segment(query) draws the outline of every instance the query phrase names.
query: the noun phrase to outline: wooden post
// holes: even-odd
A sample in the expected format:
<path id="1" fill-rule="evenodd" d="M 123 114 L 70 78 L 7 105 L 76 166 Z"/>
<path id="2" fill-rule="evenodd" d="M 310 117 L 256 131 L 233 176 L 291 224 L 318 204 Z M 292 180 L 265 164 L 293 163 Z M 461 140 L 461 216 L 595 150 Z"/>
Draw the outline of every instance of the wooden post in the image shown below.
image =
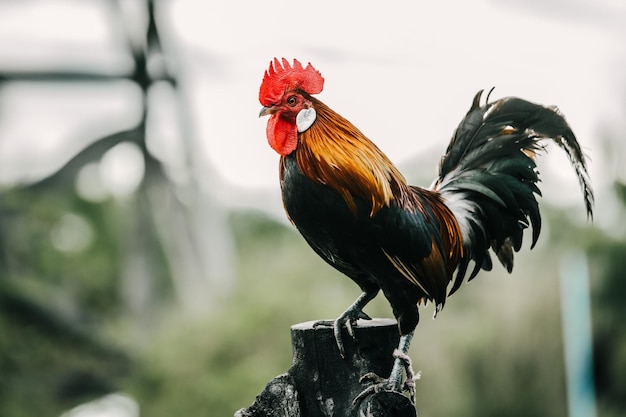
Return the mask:
<path id="1" fill-rule="evenodd" d="M 406 396 L 391 392 L 381 392 L 370 396 L 357 406 L 352 405 L 354 398 L 366 388 L 359 381 L 360 377 L 371 371 L 382 377 L 389 376 L 394 360 L 392 354 L 399 341 L 399 334 L 395 320 L 387 319 L 374 319 L 370 321 L 359 320 L 355 328 L 356 342 L 349 336 L 346 329 L 342 329 L 345 352 L 345 358 L 341 357 L 337 347 L 332 328 L 328 326 L 313 326 L 314 322 L 308 322 L 294 325 L 291 329 L 293 352 L 293 363 L 288 372 L 276 378 L 269 383 L 250 408 L 239 410 L 234 416 L 241 417 L 283 416 L 288 417 L 343 417 L 416 416 L 415 408 Z"/>

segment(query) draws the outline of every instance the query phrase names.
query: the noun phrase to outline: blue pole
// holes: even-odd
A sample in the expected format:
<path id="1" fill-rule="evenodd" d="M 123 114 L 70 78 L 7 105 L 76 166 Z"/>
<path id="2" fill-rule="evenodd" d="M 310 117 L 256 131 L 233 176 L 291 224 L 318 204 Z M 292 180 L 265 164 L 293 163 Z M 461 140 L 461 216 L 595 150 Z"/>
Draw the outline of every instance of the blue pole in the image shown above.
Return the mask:
<path id="1" fill-rule="evenodd" d="M 569 417 L 596 417 L 595 392 L 593 374 L 592 341 L 592 334 L 588 264 L 586 254 L 580 250 L 566 254 L 561 260 L 560 267 L 560 287 L 566 378 L 568 409 Z"/>

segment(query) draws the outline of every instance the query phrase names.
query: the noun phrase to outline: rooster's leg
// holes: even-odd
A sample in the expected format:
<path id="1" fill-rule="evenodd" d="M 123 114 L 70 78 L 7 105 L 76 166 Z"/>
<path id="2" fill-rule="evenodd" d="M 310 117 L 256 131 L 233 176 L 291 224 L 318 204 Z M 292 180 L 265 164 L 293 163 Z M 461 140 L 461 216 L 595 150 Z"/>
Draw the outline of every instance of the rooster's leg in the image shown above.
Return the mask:
<path id="1" fill-rule="evenodd" d="M 374 382 L 357 396 L 353 401 L 353 405 L 356 405 L 369 395 L 383 391 L 392 391 L 399 392 L 408 391 L 410 396 L 411 402 L 415 403 L 415 379 L 419 379 L 419 374 L 416 376 L 412 368 L 410 359 L 407 353 L 414 333 L 412 332 L 405 335 L 401 336 L 398 347 L 393 354 L 395 360 L 389 377 L 385 379 L 373 373 L 364 374 L 359 381 L 363 383 Z M 406 381 L 402 384 L 403 370 L 406 374 Z"/>
<path id="2" fill-rule="evenodd" d="M 358 319 L 371 320 L 369 316 L 362 311 L 365 305 L 377 295 L 378 290 L 374 291 L 364 291 L 354 303 L 347 309 L 334 321 L 322 320 L 314 323 L 314 327 L 321 326 L 332 326 L 334 335 L 338 349 L 342 358 L 345 358 L 345 350 L 343 341 L 341 335 L 341 327 L 345 324 L 349 335 L 356 342 L 353 326 Z"/>

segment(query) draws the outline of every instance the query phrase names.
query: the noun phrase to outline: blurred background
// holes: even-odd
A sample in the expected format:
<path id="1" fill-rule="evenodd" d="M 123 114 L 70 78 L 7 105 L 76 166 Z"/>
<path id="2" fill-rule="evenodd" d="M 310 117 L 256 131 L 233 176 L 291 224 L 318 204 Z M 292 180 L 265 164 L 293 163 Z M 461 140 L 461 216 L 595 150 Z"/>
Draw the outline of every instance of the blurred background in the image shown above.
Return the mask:
<path id="1" fill-rule="evenodd" d="M 447 1 L 436 3 L 352 1 L 335 2 L 152 0 L 1 0 L 0 5 L 0 416 L 229 416 L 252 401 L 270 379 L 286 371 L 291 364 L 290 325 L 303 321 L 335 318 L 360 294 L 357 286 L 322 262 L 286 221 L 280 202 L 276 155 L 265 142 L 265 119 L 259 119 L 258 89 L 264 72 L 273 56 L 310 61 L 327 79 L 321 99 L 354 123 L 388 153 L 413 184 L 430 185 L 449 138 L 479 89 L 496 87 L 492 99 L 512 94 L 545 104 L 557 104 L 568 119 L 591 160 L 590 171 L 596 191 L 595 222 L 587 223 L 575 176 L 560 151 L 548 145 L 548 156 L 541 158 L 543 234 L 532 254 L 525 244 L 511 277 L 498 267 L 462 288 L 434 321 L 432 306 L 424 309 L 411 351 L 415 369 L 423 373 L 417 387 L 418 411 L 425 416 L 626 416 L 626 140 L 626 5 L 619 0 Z M 372 316 L 391 317 L 386 301 L 381 296 L 365 309 Z"/>

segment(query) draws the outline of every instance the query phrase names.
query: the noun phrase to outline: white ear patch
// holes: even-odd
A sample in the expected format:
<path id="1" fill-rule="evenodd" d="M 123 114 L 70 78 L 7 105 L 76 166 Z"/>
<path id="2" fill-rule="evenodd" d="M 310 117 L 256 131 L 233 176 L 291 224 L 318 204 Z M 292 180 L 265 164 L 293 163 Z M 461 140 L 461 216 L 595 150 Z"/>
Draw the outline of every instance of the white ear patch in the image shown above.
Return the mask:
<path id="1" fill-rule="evenodd" d="M 299 132 L 303 132 L 307 130 L 313 123 L 316 119 L 316 111 L 312 108 L 307 108 L 309 109 L 304 109 L 300 111 L 297 115 L 296 120 L 296 125 Z"/>

